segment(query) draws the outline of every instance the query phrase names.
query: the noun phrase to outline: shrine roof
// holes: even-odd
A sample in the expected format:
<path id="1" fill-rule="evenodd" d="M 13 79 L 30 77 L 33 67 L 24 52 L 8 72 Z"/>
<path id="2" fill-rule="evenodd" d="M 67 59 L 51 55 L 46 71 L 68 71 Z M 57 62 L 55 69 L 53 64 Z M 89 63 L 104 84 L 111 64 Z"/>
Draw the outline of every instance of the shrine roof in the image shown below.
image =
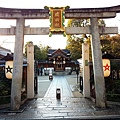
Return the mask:
<path id="1" fill-rule="evenodd" d="M 70 55 L 70 50 L 66 49 L 49 49 L 48 54 L 48 56 L 50 56 L 54 54 L 58 51 L 60 51 L 65 54 L 68 55 Z"/>

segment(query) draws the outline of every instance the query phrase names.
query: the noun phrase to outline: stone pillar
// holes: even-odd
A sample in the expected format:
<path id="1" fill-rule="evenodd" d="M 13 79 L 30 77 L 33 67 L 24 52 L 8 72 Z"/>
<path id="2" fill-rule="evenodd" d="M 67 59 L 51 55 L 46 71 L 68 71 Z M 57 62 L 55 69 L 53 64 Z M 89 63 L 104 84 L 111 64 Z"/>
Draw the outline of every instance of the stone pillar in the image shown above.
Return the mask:
<path id="1" fill-rule="evenodd" d="M 24 36 L 24 28 L 25 20 L 22 18 L 18 18 L 16 21 L 16 29 L 15 44 L 14 50 L 13 67 L 13 72 L 12 81 L 11 96 L 11 110 L 18 110 L 20 108 L 21 102 L 21 89 L 22 81 L 23 65 L 23 52 Z"/>
<path id="2" fill-rule="evenodd" d="M 90 79 L 89 66 L 88 64 L 89 60 L 89 45 L 86 41 L 86 43 L 83 43 L 82 46 L 82 56 L 83 70 L 83 93 L 84 97 L 88 97 L 89 99 L 90 95 Z"/>
<path id="3" fill-rule="evenodd" d="M 91 42 L 92 56 L 93 65 L 94 75 L 95 86 L 96 98 L 96 106 L 99 107 L 106 107 L 106 101 L 105 88 L 105 84 L 103 71 L 102 58 L 102 54 L 100 46 L 100 39 L 99 32 L 98 23 L 98 19 L 96 18 L 90 18 L 91 24 L 91 30 L 92 38 Z"/>
<path id="4" fill-rule="evenodd" d="M 33 43 L 28 43 L 27 46 L 27 64 L 28 62 L 27 71 L 27 98 L 34 98 L 34 47 Z"/>

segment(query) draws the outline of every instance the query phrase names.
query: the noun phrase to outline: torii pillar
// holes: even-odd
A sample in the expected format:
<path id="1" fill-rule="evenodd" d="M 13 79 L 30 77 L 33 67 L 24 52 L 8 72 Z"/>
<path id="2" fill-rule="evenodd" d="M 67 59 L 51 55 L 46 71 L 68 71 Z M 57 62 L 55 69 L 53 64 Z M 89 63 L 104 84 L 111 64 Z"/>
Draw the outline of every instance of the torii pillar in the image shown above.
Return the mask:
<path id="1" fill-rule="evenodd" d="M 99 107 L 106 107 L 106 102 L 105 87 L 105 83 L 103 71 L 102 56 L 102 54 L 100 46 L 101 46 L 100 43 L 99 27 L 98 26 L 98 18 L 94 17 L 96 18 L 92 17 L 94 18 L 90 18 L 91 26 L 91 30 L 92 38 L 91 42 L 92 56 L 93 63 L 94 77 L 95 84 L 96 100 L 96 106 Z"/>
<path id="2" fill-rule="evenodd" d="M 27 46 L 27 64 L 28 62 L 27 71 L 27 98 L 30 98 L 28 99 L 33 98 L 34 98 L 34 47 L 33 43 L 28 43 Z"/>
<path id="3" fill-rule="evenodd" d="M 21 104 L 21 89 L 22 81 L 23 65 L 23 52 L 24 36 L 24 26 L 25 22 L 24 18 L 19 18 L 15 20 L 17 21 L 16 24 L 16 29 L 15 44 L 14 52 L 13 67 L 12 83 L 11 92 L 11 110 L 18 110 Z"/>
<path id="4" fill-rule="evenodd" d="M 98 26 L 98 18 L 91 17 L 91 26 L 79 27 L 72 27 L 66 28 L 66 33 L 69 34 L 91 34 L 92 36 L 91 44 L 92 50 L 93 66 L 95 75 L 94 76 L 95 83 L 96 101 L 96 106 L 99 107 L 106 107 L 106 101 L 105 90 L 105 86 L 103 70 L 102 59 L 102 55 L 100 47 L 100 38 L 99 34 L 117 34 L 118 32 L 118 28 L 116 27 L 106 27 Z M 83 96 L 89 98 L 90 96 L 90 78 L 88 62 L 89 62 L 89 45 L 85 43 L 83 43 L 82 46 L 82 54 L 83 72 Z"/>
<path id="5" fill-rule="evenodd" d="M 82 44 L 82 56 L 83 70 L 83 95 L 84 97 L 89 98 L 90 96 L 90 75 L 88 61 L 89 63 L 89 43 L 87 43 L 87 40 L 86 42 Z"/>

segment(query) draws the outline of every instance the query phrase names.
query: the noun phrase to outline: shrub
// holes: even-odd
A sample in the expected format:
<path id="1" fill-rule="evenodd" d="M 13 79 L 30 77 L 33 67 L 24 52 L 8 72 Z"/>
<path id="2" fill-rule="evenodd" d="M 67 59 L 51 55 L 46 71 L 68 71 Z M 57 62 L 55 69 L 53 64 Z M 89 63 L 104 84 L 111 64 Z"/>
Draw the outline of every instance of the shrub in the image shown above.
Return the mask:
<path id="1" fill-rule="evenodd" d="M 120 94 L 107 94 L 107 100 L 110 101 L 116 102 L 120 102 Z"/>

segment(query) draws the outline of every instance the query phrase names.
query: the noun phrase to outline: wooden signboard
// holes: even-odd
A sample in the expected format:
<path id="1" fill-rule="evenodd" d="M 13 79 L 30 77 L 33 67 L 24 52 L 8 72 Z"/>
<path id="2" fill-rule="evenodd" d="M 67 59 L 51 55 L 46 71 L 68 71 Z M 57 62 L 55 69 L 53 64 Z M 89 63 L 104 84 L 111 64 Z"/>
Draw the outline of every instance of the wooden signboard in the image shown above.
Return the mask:
<path id="1" fill-rule="evenodd" d="M 65 13 L 64 14 L 65 7 L 59 7 L 61 8 L 57 7 L 53 8 L 54 7 L 50 7 L 49 10 L 50 10 L 49 15 L 50 13 L 50 32 L 49 36 L 52 36 L 52 34 L 61 34 L 62 33 L 65 37 L 65 24 L 64 26 L 65 19 L 65 15 L 64 17 Z"/>

